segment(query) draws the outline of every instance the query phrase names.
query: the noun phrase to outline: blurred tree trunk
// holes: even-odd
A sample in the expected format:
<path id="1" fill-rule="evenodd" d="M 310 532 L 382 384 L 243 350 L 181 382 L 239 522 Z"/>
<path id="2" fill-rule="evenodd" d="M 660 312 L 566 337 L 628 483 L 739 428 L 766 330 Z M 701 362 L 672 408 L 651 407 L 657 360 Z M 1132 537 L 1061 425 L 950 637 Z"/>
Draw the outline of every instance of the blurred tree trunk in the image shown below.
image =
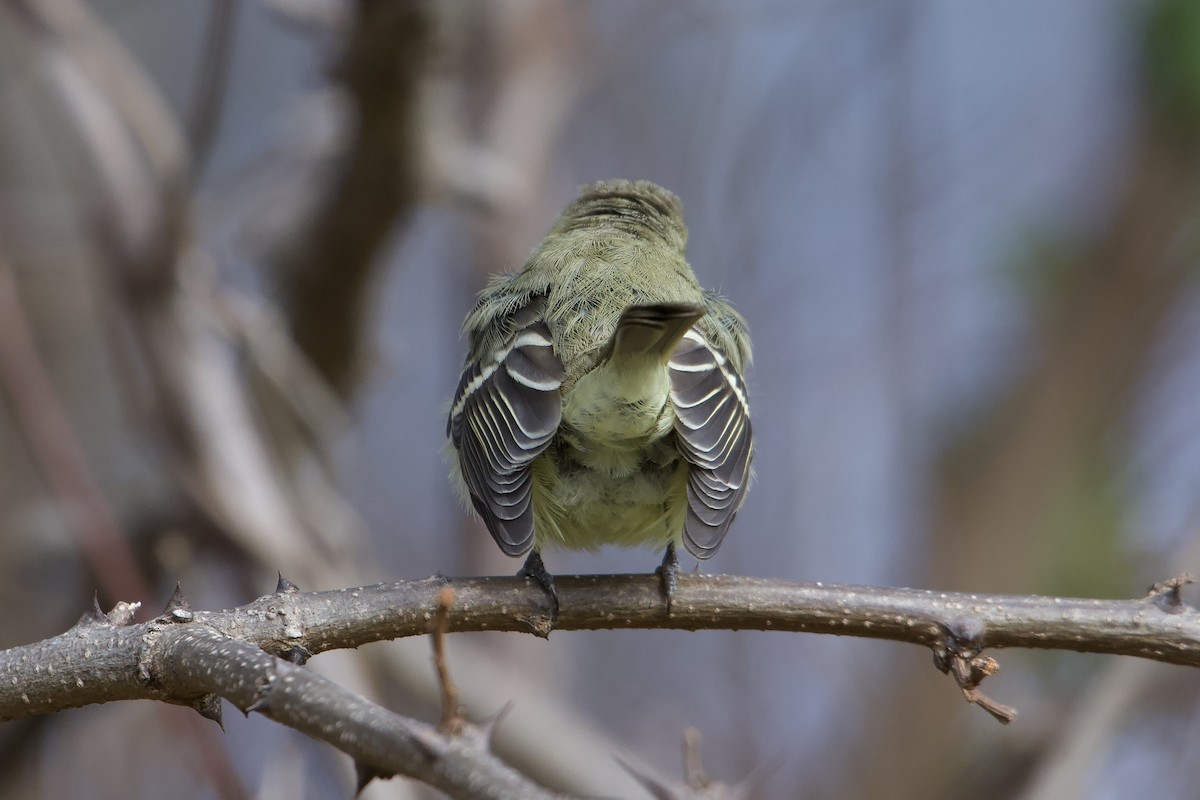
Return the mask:
<path id="1" fill-rule="evenodd" d="M 296 227 L 292 238 L 278 249 L 276 264 L 283 307 L 298 347 L 310 358 L 322 377 L 344 397 L 351 395 L 358 381 L 363 354 L 362 337 L 370 311 L 370 290 L 390 233 L 409 216 L 418 199 L 422 176 L 420 92 L 431 47 L 432 12 L 422 0 L 395 2 L 362 0 L 355 5 L 353 28 L 334 72 L 352 103 L 351 139 L 324 192 L 314 206 L 312 217 Z"/>

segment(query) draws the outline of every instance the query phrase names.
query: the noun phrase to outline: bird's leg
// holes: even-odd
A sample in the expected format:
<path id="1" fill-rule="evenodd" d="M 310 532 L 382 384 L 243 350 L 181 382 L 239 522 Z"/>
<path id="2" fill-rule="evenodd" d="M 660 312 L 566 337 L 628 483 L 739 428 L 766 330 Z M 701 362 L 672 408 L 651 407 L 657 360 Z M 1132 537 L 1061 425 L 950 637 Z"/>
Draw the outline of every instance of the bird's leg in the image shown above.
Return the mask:
<path id="1" fill-rule="evenodd" d="M 660 566 L 656 571 L 660 578 L 661 584 L 661 589 L 667 605 L 668 615 L 671 611 L 676 587 L 676 578 L 680 565 L 674 542 L 668 543 L 668 545 Z"/>
<path id="2" fill-rule="evenodd" d="M 521 578 L 530 578 L 537 582 L 545 591 L 550 601 L 550 616 L 552 625 L 557 621 L 559 610 L 559 600 L 555 585 L 554 578 L 546 569 L 538 550 L 534 549 L 530 553 L 523 566 L 516 575 Z"/>

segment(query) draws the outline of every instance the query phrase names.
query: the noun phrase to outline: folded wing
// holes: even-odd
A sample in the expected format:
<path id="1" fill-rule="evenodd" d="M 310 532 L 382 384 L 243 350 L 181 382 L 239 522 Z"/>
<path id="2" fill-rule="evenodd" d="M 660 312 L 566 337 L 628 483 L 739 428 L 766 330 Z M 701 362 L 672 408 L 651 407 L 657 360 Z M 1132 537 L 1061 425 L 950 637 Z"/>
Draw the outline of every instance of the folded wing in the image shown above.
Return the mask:
<path id="1" fill-rule="evenodd" d="M 560 385 L 564 376 L 564 366 L 553 350 L 550 332 L 542 318 L 540 301 L 515 312 L 507 326 L 514 333 L 488 357 L 468 363 L 461 376 L 448 421 L 447 432 L 457 450 L 459 461 L 473 504 L 501 549 L 510 556 L 522 555 L 533 546 L 534 526 L 532 506 L 532 462 L 547 448 L 561 421 Z"/>
<path id="2" fill-rule="evenodd" d="M 676 415 L 674 428 L 681 453 L 691 466 L 688 484 L 688 507 L 684 531 L 684 543 L 690 553 L 701 560 L 715 554 L 743 501 L 749 481 L 753 439 L 744 384 L 733 365 L 696 330 L 692 329 L 683 336 L 668 362 L 672 401 Z"/>

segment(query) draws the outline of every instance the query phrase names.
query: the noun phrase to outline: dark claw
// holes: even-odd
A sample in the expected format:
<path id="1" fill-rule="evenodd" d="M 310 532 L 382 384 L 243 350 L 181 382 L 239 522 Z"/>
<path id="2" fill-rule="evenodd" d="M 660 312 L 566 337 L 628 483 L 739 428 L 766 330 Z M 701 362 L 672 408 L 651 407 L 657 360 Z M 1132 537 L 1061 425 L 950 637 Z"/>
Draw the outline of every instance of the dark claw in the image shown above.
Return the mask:
<path id="1" fill-rule="evenodd" d="M 557 622 L 559 611 L 559 600 L 555 585 L 554 578 L 546 569 L 539 552 L 537 549 L 531 551 L 517 577 L 533 579 L 545 590 L 550 602 L 550 617 L 552 625 Z"/>
<path id="2" fill-rule="evenodd" d="M 660 566 L 656 571 L 660 578 L 662 591 L 667 607 L 668 615 L 672 609 L 677 580 L 677 574 L 680 566 L 674 543 L 669 543 Z"/>

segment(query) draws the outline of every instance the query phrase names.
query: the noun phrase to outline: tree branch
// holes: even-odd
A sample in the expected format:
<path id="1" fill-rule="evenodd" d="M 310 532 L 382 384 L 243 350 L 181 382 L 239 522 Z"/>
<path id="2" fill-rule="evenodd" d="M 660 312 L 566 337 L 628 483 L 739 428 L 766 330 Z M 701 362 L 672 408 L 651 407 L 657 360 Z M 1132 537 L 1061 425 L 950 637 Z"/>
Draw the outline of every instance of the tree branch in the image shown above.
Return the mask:
<path id="1" fill-rule="evenodd" d="M 314 653 L 429 632 L 431 619 L 441 631 L 524 631 L 546 636 L 551 629 L 544 591 L 524 579 L 504 577 L 445 579 L 439 577 L 331 591 L 302 593 L 281 577 L 277 591 L 236 609 L 215 612 L 193 611 L 177 590 L 162 615 L 146 623 L 130 625 L 136 605 L 122 603 L 107 616 L 96 606 L 64 635 L 0 652 L 0 722 L 115 700 L 152 699 L 189 706 L 220 723 L 220 696 L 247 713 L 255 711 L 337 747 L 355 758 L 361 780 L 400 773 L 417 778 L 456 797 L 555 797 L 494 757 L 488 746 L 492 726 L 463 726 L 459 736 L 394 714 L 299 666 Z M 984 648 L 1033 647 L 1128 655 L 1200 667 L 1200 614 L 1181 600 L 1180 589 L 1190 575 L 1155 585 L 1144 599 L 1112 600 L 969 594 L 689 574 L 679 576 L 672 611 L 668 614 L 655 575 L 563 576 L 556 579 L 560 603 L 557 629 L 657 628 L 801 631 L 893 639 L 931 647 L 936 667 L 952 675 L 967 698 L 1005 722 L 1014 712 L 978 692 L 979 681 L 997 671 L 996 661 L 980 654 Z M 454 588 L 453 612 L 444 587 Z"/>
<path id="2" fill-rule="evenodd" d="M 1158 584 L 1142 599 L 1116 600 L 970 594 L 689 574 L 680 575 L 672 612 L 667 613 L 655 575 L 559 576 L 555 580 L 561 602 L 557 630 L 649 628 L 799 631 L 890 639 L 930 647 L 941 657 L 956 655 L 972 658 L 986 648 L 1021 647 L 1128 655 L 1188 666 L 1200 666 L 1200 613 L 1180 599 L 1179 588 L 1189 577 Z M 286 659 L 378 641 L 425 634 L 438 609 L 438 590 L 449 582 L 457 596 L 448 624 L 451 631 L 519 631 L 547 635 L 551 629 L 543 592 L 525 579 L 502 577 L 449 579 L 433 578 L 322 592 L 279 591 L 232 610 L 211 612 L 177 609 L 145 624 L 117 626 L 95 611 L 62 636 L 0 652 L 0 722 L 113 700 L 147 698 L 192 705 L 193 697 L 175 695 L 144 677 L 155 672 L 155 659 L 181 632 L 203 626 L 228 639 L 246 642 Z"/>
<path id="3" fill-rule="evenodd" d="M 253 711 L 325 742 L 354 757 L 361 779 L 399 774 L 414 777 L 456 798 L 558 798 L 557 794 L 542 789 L 489 753 L 490 726 L 464 726 L 461 735 L 445 735 L 430 725 L 404 718 L 372 703 L 313 672 L 269 654 L 250 643 L 232 639 L 205 625 L 185 625 L 158 654 L 162 664 L 151 676 L 158 689 L 178 698 L 193 696 L 195 707 L 212 707 L 218 693 L 246 713 Z"/>

